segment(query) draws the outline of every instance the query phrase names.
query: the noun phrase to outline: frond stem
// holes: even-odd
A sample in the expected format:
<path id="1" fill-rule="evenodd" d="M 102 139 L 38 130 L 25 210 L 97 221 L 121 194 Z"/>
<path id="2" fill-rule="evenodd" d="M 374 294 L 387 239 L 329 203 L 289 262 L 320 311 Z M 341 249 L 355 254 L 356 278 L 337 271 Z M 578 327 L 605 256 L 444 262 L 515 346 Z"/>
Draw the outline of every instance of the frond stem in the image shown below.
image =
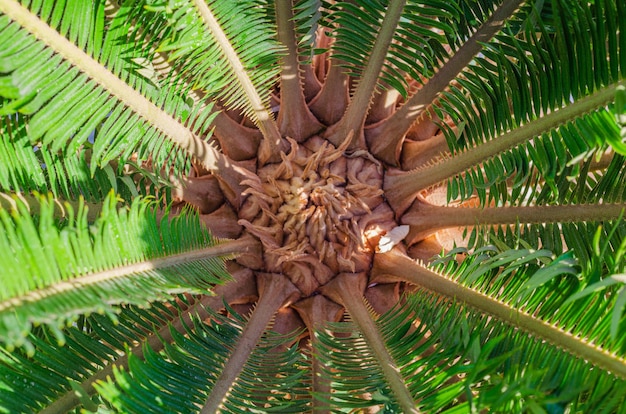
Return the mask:
<path id="1" fill-rule="evenodd" d="M 237 240 L 228 241 L 209 247 L 169 256 L 132 264 L 90 274 L 72 279 L 59 282 L 45 288 L 29 292 L 21 296 L 11 298 L 0 302 L 0 313 L 21 305 L 26 302 L 36 302 L 44 298 L 58 295 L 66 291 L 70 291 L 101 283 L 133 274 L 137 274 L 157 269 L 172 267 L 181 264 L 214 257 L 232 258 L 243 251 L 253 248 L 255 242 L 250 238 L 242 238 Z"/>
<path id="2" fill-rule="evenodd" d="M 282 139 L 277 125 L 253 84 L 237 54 L 217 19 L 213 14 L 204 0 L 194 0 L 194 3 L 204 22 L 223 52 L 225 57 L 229 62 L 239 82 L 247 97 L 256 119 L 255 120 L 259 129 L 263 135 L 263 139 L 261 143 L 263 156 L 262 164 L 264 163 L 271 157 L 277 153 Z"/>
<path id="3" fill-rule="evenodd" d="M 360 138 L 370 104 L 371 105 L 378 79 L 403 10 L 407 0 L 396 0 L 389 3 L 387 10 L 366 66 L 350 103 L 343 117 L 330 132 L 328 137 L 329 141 L 338 146 L 343 142 L 352 130 L 353 135 L 351 147 L 355 146 Z"/>
<path id="4" fill-rule="evenodd" d="M 387 174 L 385 178 L 385 194 L 392 205 L 397 212 L 406 210 L 418 192 L 467 170 L 505 151 L 530 140 L 543 133 L 605 105 L 614 99 L 615 92 L 620 83 L 618 82 L 607 86 L 579 100 L 525 124 L 520 127 L 502 134 L 496 138 L 448 158 L 438 163 L 408 172 L 398 172 Z"/>
<path id="5" fill-rule="evenodd" d="M 185 150 L 209 170 L 215 170 L 220 160 L 223 156 L 212 146 L 197 136 L 175 119 L 150 101 L 103 66 L 98 62 L 45 23 L 18 2 L 14 0 L 0 0 L 0 10 L 38 39 L 90 77 L 91 80 L 98 84 L 148 122 L 162 132 L 174 143 Z"/>
<path id="6" fill-rule="evenodd" d="M 386 160 L 392 164 L 396 162 L 396 148 L 412 125 L 426 112 L 439 94 L 447 88 L 451 81 L 459 75 L 482 49 L 484 43 L 488 41 L 502 28 L 509 17 L 517 11 L 523 0 L 506 0 L 492 15 L 457 51 L 403 106 L 377 128 L 373 128 L 368 131 L 368 142 L 372 142 L 374 154 L 386 154 Z"/>
<path id="7" fill-rule="evenodd" d="M 626 203 L 614 204 L 581 204 L 559 205 L 528 206 L 490 207 L 481 208 L 437 206 L 421 202 L 415 202 L 402 218 L 402 223 L 411 226 L 410 238 L 413 242 L 421 240 L 436 231 L 444 228 L 483 225 L 504 225 L 563 222 L 579 222 L 613 220 L 620 219 L 626 210 Z"/>
<path id="8" fill-rule="evenodd" d="M 314 116 L 309 109 L 306 102 L 300 75 L 301 69 L 298 60 L 298 50 L 296 42 L 296 34 L 293 19 L 293 6 L 291 0 L 275 0 L 277 32 L 278 40 L 287 48 L 287 53 L 281 57 L 281 66 L 280 109 L 278 117 L 279 130 L 285 135 L 301 142 L 321 130 L 323 126 Z"/>
<path id="9" fill-rule="evenodd" d="M 201 411 L 202 414 L 212 414 L 220 411 L 220 407 L 232 386 L 257 344 L 277 310 L 299 291 L 285 276 L 278 274 L 259 275 L 260 298 L 255 307 L 232 352 Z"/>
<path id="10" fill-rule="evenodd" d="M 324 324 L 329 321 L 334 322 L 338 322 L 343 314 L 343 307 L 327 298 L 323 295 L 316 295 L 299 301 L 292 306 L 298 313 L 305 324 L 310 333 L 311 349 L 316 350 L 319 340 L 315 332 L 324 329 Z M 312 360 L 312 395 L 327 395 L 331 393 L 331 384 L 328 378 L 324 377 L 322 374 L 323 361 L 315 356 Z M 312 403 L 314 412 L 320 414 L 330 413 L 327 404 L 319 399 L 314 397 Z"/>
<path id="11" fill-rule="evenodd" d="M 595 365 L 603 368 L 622 378 L 626 378 L 626 360 L 599 347 L 558 327 L 517 309 L 507 304 L 461 284 L 443 275 L 430 270 L 416 262 L 407 256 L 396 251 L 375 255 L 373 275 L 385 275 L 417 285 L 437 294 L 443 295 L 451 300 L 467 304 L 477 310 L 491 315 L 510 326 L 519 328 L 533 335 L 546 340 L 552 344 Z"/>
<path id="12" fill-rule="evenodd" d="M 417 413 L 416 404 L 407 387 L 405 379 L 401 376 L 399 368 L 389 352 L 377 326 L 364 302 L 363 295 L 366 281 L 365 274 L 341 273 L 324 287 L 323 293 L 344 306 L 356 324 L 374 353 L 388 384 L 404 413 Z"/>

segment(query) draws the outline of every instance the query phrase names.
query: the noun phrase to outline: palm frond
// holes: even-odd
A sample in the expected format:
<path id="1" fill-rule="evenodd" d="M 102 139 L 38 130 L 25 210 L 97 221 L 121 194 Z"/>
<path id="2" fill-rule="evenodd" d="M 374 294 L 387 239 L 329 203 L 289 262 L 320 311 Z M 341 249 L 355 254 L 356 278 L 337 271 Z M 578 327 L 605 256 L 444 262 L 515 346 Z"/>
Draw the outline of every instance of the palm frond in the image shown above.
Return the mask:
<path id="1" fill-rule="evenodd" d="M 394 40 L 389 50 L 384 71 L 381 75 L 381 82 L 397 90 L 406 99 L 412 86 L 408 80 L 420 84 L 434 74 L 455 50 L 455 44 L 448 41 L 445 34 L 457 32 L 461 11 L 459 5 L 443 1 L 408 1 L 403 12 L 394 36 Z M 462 26 L 467 30 L 473 26 Z M 474 20 L 472 24 L 476 24 L 477 20 Z"/>
<path id="2" fill-rule="evenodd" d="M 219 156 L 203 141 L 198 138 L 177 119 L 187 119 L 191 113 L 205 120 L 194 127 L 206 131 L 206 114 L 197 115 L 176 89 L 154 86 L 150 81 L 122 65 L 130 47 L 119 37 L 128 33 L 128 26 L 116 26 L 119 22 L 112 22 L 118 30 L 109 31 L 100 44 L 88 47 L 88 51 L 99 51 L 100 63 L 55 31 L 55 24 L 62 25 L 72 17 L 63 18 L 64 14 L 73 15 L 74 8 L 59 5 L 56 9 L 50 5 L 45 8 L 51 15 L 43 14 L 41 19 L 14 2 L 8 0 L 1 5 L 4 14 L 0 21 L 3 42 L 2 69 L 8 82 L 0 94 L 10 99 L 3 112 L 19 111 L 31 115 L 29 122 L 29 137 L 34 144 L 39 142 L 55 151 L 63 149 L 71 153 L 77 150 L 98 127 L 93 149 L 91 169 L 121 157 L 123 161 L 133 158 L 154 163 L 156 171 L 167 166 L 181 172 L 189 169 L 190 155 L 197 155 L 210 168 Z M 81 17 L 88 20 L 102 12 L 102 4 L 95 3 L 95 10 L 87 9 Z M 37 70 L 37 77 L 29 75 L 32 70 Z M 94 42 L 101 38 L 96 36 L 88 40 Z M 43 18 L 50 18 L 51 27 Z M 71 94 L 71 104 L 66 104 Z M 75 95 L 82 86 L 81 94 Z M 77 10 L 86 9 L 80 5 Z M 21 47 L 8 47 L 15 44 Z"/>
<path id="3" fill-rule="evenodd" d="M 555 20 L 555 26 L 550 31 L 539 23 L 527 24 L 524 39 L 496 36 L 497 42 L 488 46 L 459 82 L 463 88 L 449 90 L 441 102 L 443 109 L 459 121 L 468 122 L 460 142 L 449 132 L 449 144 L 455 149 L 459 144 L 472 146 L 508 131 L 538 122 L 549 117 L 551 113 L 575 106 L 584 97 L 588 97 L 609 85 L 615 96 L 608 102 L 599 102 L 598 109 L 589 113 L 574 114 L 553 124 L 551 130 L 532 138 L 523 150 L 517 149 L 479 164 L 471 171 L 450 181 L 450 197 L 466 198 L 477 192 L 483 202 L 489 197 L 499 203 L 508 199 L 501 182 L 494 183 L 494 175 L 501 171 L 507 177 L 527 176 L 529 170 L 536 169 L 535 174 L 546 178 L 548 182 L 569 163 L 603 151 L 608 145 L 617 152 L 625 151 L 619 129 L 613 120 L 623 112 L 623 107 L 607 103 L 620 99 L 622 78 L 619 54 L 609 54 L 605 46 L 621 42 L 622 34 L 607 31 L 623 20 L 620 16 L 623 11 L 619 5 L 614 11 L 607 2 L 606 7 L 564 2 L 558 2 L 562 15 Z M 583 67 L 578 63 L 587 57 L 592 64 Z M 495 104 L 503 100 L 512 101 L 511 107 Z M 575 70 L 576 76 L 561 75 Z M 548 72 L 539 69 L 546 65 L 551 68 Z M 484 173 L 478 173 L 478 165 L 484 168 Z M 597 56 L 601 53 L 606 55 L 601 59 Z"/>
<path id="4" fill-rule="evenodd" d="M 116 167 L 112 164 L 97 166 L 92 171 L 88 151 L 77 151 L 74 156 L 66 157 L 51 150 L 49 146 L 33 146 L 27 132 L 28 122 L 23 115 L 1 118 L 0 135 L 2 141 L 0 145 L 0 189 L 6 193 L 25 193 L 50 191 L 56 198 L 68 201 L 77 199 L 82 196 L 88 202 L 102 202 L 111 190 L 127 201 L 141 193 L 167 197 L 167 188 L 170 184 L 166 182 L 157 174 L 133 162 Z"/>
<path id="5" fill-rule="evenodd" d="M 589 371 L 586 363 L 508 326 L 469 310 L 451 300 L 442 303 L 439 297 L 422 290 L 410 294 L 395 308 L 380 316 L 376 322 L 397 365 L 417 403 L 417 408 L 425 412 L 462 412 L 485 409 L 501 412 L 518 412 L 533 405 L 545 410 L 558 407 L 570 401 L 572 395 L 580 394 L 581 398 L 573 404 L 583 410 L 596 409 L 614 410 L 622 404 L 624 396 L 606 399 L 619 388 L 620 382 L 610 375 Z M 336 409 L 375 408 L 393 412 L 398 410 L 378 363 L 378 359 L 368 355 L 366 341 L 352 321 L 328 323 L 316 331 L 316 350 L 327 362 L 322 370 L 322 376 L 333 385 L 333 392 L 315 396 Z M 518 374 L 523 366 L 524 375 Z"/>
<path id="6" fill-rule="evenodd" d="M 496 243 L 503 248 L 521 248 L 546 249 L 559 256 L 568 250 L 576 260 L 582 271 L 580 278 L 583 287 L 607 277 L 624 271 L 623 256 L 623 238 L 626 231 L 622 220 L 621 207 L 617 207 L 612 217 L 594 217 L 582 214 L 575 218 L 575 222 L 548 223 L 549 220 L 540 220 L 535 224 L 526 223 L 524 219 L 517 224 L 513 219 L 507 224 L 516 224 L 514 228 L 508 226 L 493 228 L 480 227 L 471 231 L 468 238 L 468 247 L 475 247 Z M 609 203 L 619 206 L 623 203 L 625 194 L 621 185 L 615 184 L 622 182 L 625 173 L 623 155 L 611 154 L 610 160 L 604 169 L 593 170 L 594 157 L 581 164 L 576 164 L 565 167 L 563 171 L 556 174 L 553 182 L 537 180 L 533 183 L 535 187 L 526 184 L 524 199 L 536 205 L 551 205 L 550 209 L 558 209 L 567 204 L 575 208 L 595 204 L 600 206 L 598 212 L 610 210 Z"/>
<path id="7" fill-rule="evenodd" d="M 315 53 L 315 47 L 318 34 L 317 33 L 323 10 L 321 6 L 322 0 L 298 0 L 293 4 L 294 18 L 293 18 L 297 36 L 297 43 L 300 50 L 299 54 L 304 58 L 305 62 L 310 61 Z"/>
<path id="8" fill-rule="evenodd" d="M 610 240 L 603 244 L 597 241 L 595 258 L 579 266 L 574 257 L 574 251 L 564 253 L 557 257 L 547 250 L 502 250 L 508 248 L 504 244 L 500 249 L 487 246 L 479 249 L 460 265 L 456 265 L 449 255 L 444 261 L 447 266 L 446 272 L 453 278 L 464 285 L 509 304 L 522 311 L 561 329 L 565 335 L 571 335 L 582 343 L 592 344 L 606 355 L 623 361 L 625 347 L 623 339 L 614 335 L 616 322 L 621 326 L 625 323 L 623 317 L 617 322 L 612 320 L 610 316 L 619 302 L 616 294 L 609 295 L 597 292 L 593 295 L 582 295 L 578 294 L 601 277 L 606 277 L 606 270 L 599 266 L 604 255 L 609 256 L 615 252 L 611 246 L 622 251 L 612 263 L 611 272 L 623 270 L 624 264 L 622 259 L 624 247 L 615 246 Z M 609 240 L 618 238 L 617 234 L 609 234 Z M 497 292 L 506 285 L 506 292 Z M 615 365 L 613 369 L 616 374 L 622 376 L 618 373 Z M 618 308 L 620 316 L 623 304 Z M 572 348 L 574 355 L 579 352 Z M 598 272 L 594 279 L 593 272 Z"/>
<path id="9" fill-rule="evenodd" d="M 134 19 L 141 22 L 148 21 L 162 30 L 143 34 L 154 38 L 146 39 L 159 51 L 166 52 L 173 65 L 179 70 L 185 79 L 193 79 L 193 87 L 203 91 L 210 99 L 217 100 L 230 109 L 238 109 L 251 119 L 261 123 L 266 122 L 269 110 L 269 96 L 273 82 L 278 74 L 277 65 L 281 50 L 273 35 L 269 19 L 264 8 L 256 7 L 252 2 L 245 1 L 226 5 L 222 2 L 198 3 L 196 5 L 179 3 L 172 7 L 165 5 L 153 5 L 129 4 Z M 176 64 L 185 61 L 184 65 Z"/>
<path id="10" fill-rule="evenodd" d="M 216 297 L 205 297 L 199 301 L 188 296 L 180 296 L 173 301 L 163 303 L 155 302 L 148 307 L 122 306 L 114 321 L 105 315 L 93 314 L 87 317 L 82 317 L 72 326 L 63 329 L 66 344 L 60 348 L 55 334 L 45 326 L 32 332 L 28 339 L 35 349 L 35 354 L 29 358 L 24 349 L 17 349 L 10 353 L 2 352 L 3 359 L 0 365 L 0 412 L 25 412 L 35 410 L 44 413 L 67 412 L 81 404 L 89 410 L 103 403 L 93 387 L 95 383 L 112 375 L 113 367 L 128 367 L 128 354 L 132 353 L 137 358 L 144 358 L 142 347 L 146 345 L 157 351 L 163 350 L 163 343 L 172 341 L 171 331 L 176 331 L 184 335 L 192 317 L 202 318 L 209 316 L 204 306 L 221 305 L 221 300 Z M 82 393 L 81 397 L 76 396 L 75 391 Z"/>
<path id="11" fill-rule="evenodd" d="M 175 294 L 191 291 L 204 294 L 214 285 L 228 278 L 218 255 L 228 255 L 227 251 L 219 249 L 213 252 L 215 242 L 195 214 L 185 214 L 174 220 L 157 220 L 154 203 L 137 198 L 128 209 L 116 209 L 116 197 L 110 195 L 94 224 L 88 223 L 84 205 L 76 212 L 69 206 L 67 219 L 59 224 L 54 217 L 55 206 L 50 197 L 40 199 L 39 216 L 31 217 L 27 207 L 20 203 L 17 211 L 0 210 L 2 225 L 2 260 L 8 272 L 3 279 L 4 288 L 0 298 L 0 328 L 4 345 L 8 347 L 26 345 L 32 350 L 25 335 L 31 330 L 33 325 L 46 324 L 58 335 L 59 343 L 64 341 L 60 327 L 74 322 L 79 315 L 99 312 L 114 317 L 118 303 L 146 305 L 155 300 L 171 299 Z"/>
<path id="12" fill-rule="evenodd" d="M 214 368 L 225 366 L 234 344 L 240 341 L 245 319 L 232 314 L 229 318 L 214 314 L 209 325 L 195 318 L 184 336 L 173 331 L 174 345 L 166 344 L 164 352 L 157 354 L 147 347 L 145 363 L 131 356 L 128 370 L 115 370 L 115 382 L 99 383 L 97 387 L 105 398 L 119 409 L 140 412 L 159 410 L 166 411 L 174 406 L 181 412 L 197 412 L 203 404 L 222 371 Z M 305 410 L 309 400 L 304 396 L 306 373 L 299 368 L 304 362 L 294 347 L 278 353 L 272 350 L 294 341 L 294 335 L 283 336 L 268 332 L 257 343 L 237 382 L 223 402 L 223 408 L 229 411 L 237 411 L 256 406 L 258 410 L 266 412 L 301 412 Z M 276 368 L 282 375 L 275 376 Z"/>

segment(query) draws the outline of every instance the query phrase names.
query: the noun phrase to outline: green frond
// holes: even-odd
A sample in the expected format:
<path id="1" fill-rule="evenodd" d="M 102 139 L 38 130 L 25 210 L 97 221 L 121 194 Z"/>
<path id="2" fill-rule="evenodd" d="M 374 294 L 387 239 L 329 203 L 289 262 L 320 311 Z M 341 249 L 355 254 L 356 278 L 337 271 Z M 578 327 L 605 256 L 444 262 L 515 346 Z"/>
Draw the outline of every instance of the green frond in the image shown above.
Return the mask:
<path id="1" fill-rule="evenodd" d="M 533 405 L 547 411 L 551 408 L 563 409 L 570 403 L 583 411 L 597 409 L 614 410 L 622 404 L 624 397 L 606 398 L 610 394 L 617 393 L 621 383 L 610 375 L 589 370 L 586 363 L 521 332 L 467 309 L 452 301 L 442 302 L 438 296 L 419 290 L 410 294 L 396 307 L 380 317 L 376 322 L 417 404 L 417 408 L 423 412 L 468 412 L 487 409 L 498 412 L 519 412 Z M 333 385 L 333 393 L 316 395 L 318 399 L 339 411 L 377 407 L 387 412 L 398 412 L 375 357 L 368 356 L 368 348 L 353 322 L 327 323 L 316 332 L 316 351 L 326 362 L 322 370 L 322 377 Z M 571 402 L 572 394 L 581 394 L 579 401 Z"/>
<path id="2" fill-rule="evenodd" d="M 157 174 L 132 162 L 116 168 L 110 163 L 91 170 L 87 151 L 78 151 L 72 156 L 66 157 L 52 151 L 46 146 L 33 146 L 27 132 L 28 122 L 22 114 L 11 117 L 0 118 L 0 189 L 7 193 L 51 192 L 57 198 L 68 200 L 75 200 L 82 196 L 87 202 L 101 202 L 111 190 L 127 201 L 140 194 L 167 195 L 163 190 L 169 185 Z"/>
<path id="3" fill-rule="evenodd" d="M 0 5 L 5 14 L 0 19 L 1 38 L 3 43 L 0 61 L 4 81 L 0 82 L 0 95 L 7 98 L 1 112 L 7 115 L 17 111 L 28 115 L 28 134 L 32 143 L 71 154 L 88 144 L 87 139 L 95 134 L 91 163 L 92 173 L 96 167 L 121 158 L 122 163 L 132 158 L 140 162 L 149 160 L 158 172 L 162 167 L 180 172 L 187 171 L 194 146 L 201 146 L 193 136 L 194 131 L 207 131 L 208 107 L 200 114 L 185 99 L 184 91 L 176 91 L 177 82 L 155 86 L 149 79 L 137 74 L 137 64 L 126 64 L 127 56 L 135 50 L 125 39 L 128 34 L 128 24 L 115 19 L 111 22 L 112 28 L 105 35 L 89 37 L 89 45 L 71 43 L 54 31 L 67 29 L 66 24 L 74 18 L 87 22 L 97 17 L 103 19 L 103 4 L 98 2 L 88 8 L 78 1 L 75 7 L 46 3 L 39 18 L 9 0 Z M 184 122 L 195 123 L 193 131 L 183 126 Z M 203 161 L 211 165 L 210 159 L 212 152 L 208 151 Z M 97 28 L 103 24 L 102 20 L 94 23 Z"/>
<path id="4" fill-rule="evenodd" d="M 485 8 L 478 7 L 472 2 L 462 2 L 462 5 L 437 0 L 429 1 L 408 1 L 396 28 L 391 47 L 388 51 L 384 70 L 379 80 L 383 88 L 393 87 L 406 98 L 409 88 L 408 79 L 421 83 L 424 78 L 432 75 L 450 55 L 463 37 L 462 31 L 455 37 L 460 28 L 464 30 L 473 28 L 488 14 L 492 6 Z M 350 2 L 338 2 L 329 7 L 326 17 L 322 22 L 332 30 L 335 41 L 332 47 L 333 57 L 342 61 L 350 75 L 357 77 L 361 75 L 375 41 L 388 5 L 388 1 L 370 1 L 357 4 Z M 464 8 L 480 13 L 480 18 L 474 16 L 471 20 L 463 18 Z M 472 23 L 465 26 L 458 23 L 463 19 L 464 23 Z"/>
<path id="5" fill-rule="evenodd" d="M 65 412 L 82 403 L 86 409 L 88 404 L 101 405 L 101 399 L 95 394 L 94 383 L 111 375 L 113 365 L 119 367 L 128 366 L 128 356 L 124 353 L 131 347 L 134 354 L 142 358 L 141 347 L 135 344 L 139 341 L 155 349 L 162 349 L 162 344 L 172 328 L 184 333 L 180 319 L 189 318 L 188 314 L 195 314 L 202 310 L 200 301 L 191 302 L 185 297 L 179 296 L 176 301 L 163 303 L 155 302 L 149 307 L 122 306 L 114 321 L 104 315 L 94 314 L 88 317 L 81 317 L 74 325 L 63 329 L 65 344 L 59 348 L 55 334 L 45 326 L 32 332 L 28 338 L 35 350 L 33 356 L 28 356 L 24 349 L 17 349 L 10 353 L 3 351 L 0 364 L 0 412 L 24 412 L 43 409 L 42 413 Z M 75 397 L 74 389 L 80 389 L 91 402 Z"/>
<path id="6" fill-rule="evenodd" d="M 325 362 L 321 368 L 321 377 L 332 386 L 331 394 L 321 394 L 314 396 L 325 405 L 344 411 L 348 409 L 365 409 L 371 407 L 383 406 L 386 410 L 396 411 L 400 409 L 392 395 L 381 368 L 377 360 L 356 326 L 350 322 L 328 323 L 315 332 L 315 351 L 318 358 Z"/>
<path id="7" fill-rule="evenodd" d="M 176 406 L 178 412 L 197 412 L 204 403 L 229 356 L 233 346 L 239 339 L 245 320 L 240 317 L 226 317 L 214 314 L 209 325 L 195 318 L 184 336 L 173 331 L 174 343 L 165 345 L 164 351 L 159 354 L 145 348 L 146 361 L 142 362 L 131 355 L 128 370 L 115 370 L 115 381 L 103 382 L 96 386 L 102 395 L 122 412 L 167 412 Z M 294 335 L 282 336 L 268 331 L 258 343 L 242 372 L 233 385 L 222 407 L 229 412 L 238 412 L 254 407 L 263 412 L 304 412 L 309 402 L 305 395 L 307 377 L 302 368 L 304 361 L 295 347 L 276 353 L 275 348 L 293 342 Z"/>
<path id="8" fill-rule="evenodd" d="M 544 204 L 558 201 L 562 203 L 566 200 L 571 204 L 570 189 L 577 182 L 593 188 L 593 176 L 580 176 L 581 180 L 572 178 L 588 172 L 583 165 L 590 166 L 595 158 L 601 156 L 606 151 L 621 150 L 622 144 L 619 127 L 615 122 L 613 114 L 608 109 L 601 109 L 585 115 L 555 129 L 544 133 L 521 145 L 492 158 L 456 177 L 448 180 L 448 200 L 463 200 L 476 196 L 484 206 L 492 202 L 498 205 L 519 205 Z"/>
<path id="9" fill-rule="evenodd" d="M 4 264 L 3 287 L 0 298 L 0 330 L 4 345 L 9 347 L 28 345 L 27 335 L 33 325 L 46 324 L 57 334 L 60 343 L 64 340 L 60 328 L 75 321 L 78 316 L 94 312 L 105 313 L 113 317 L 118 304 L 148 305 L 151 301 L 171 299 L 175 294 L 187 292 L 205 293 L 215 284 L 228 279 L 221 261 L 215 257 L 229 252 L 210 252 L 215 242 L 194 213 L 186 213 L 171 221 L 167 219 L 157 220 L 154 203 L 136 198 L 129 208 L 116 209 L 116 196 L 110 195 L 96 221 L 88 224 L 86 207 L 82 206 L 76 211 L 67 205 L 68 216 L 60 222 L 54 218 L 55 206 L 51 197 L 41 197 L 38 217 L 31 217 L 26 205 L 18 203 L 18 211 L 0 210 L 2 230 L 0 239 L 2 260 Z"/>
<path id="10" fill-rule="evenodd" d="M 593 221 L 572 223 L 567 222 L 530 224 L 518 223 L 515 227 L 475 228 L 469 234 L 468 247 L 477 247 L 485 243 L 489 244 L 498 243 L 509 248 L 547 249 L 558 256 L 569 250 L 575 257 L 583 272 L 585 283 L 594 282 L 613 273 L 623 272 L 622 255 L 622 241 L 626 234 L 624 222 L 615 217 L 615 220 L 600 222 Z M 567 165 L 552 178 L 535 174 L 527 176 L 516 185 L 511 192 L 510 201 L 538 205 L 577 205 L 607 203 L 620 203 L 626 200 L 626 194 L 621 184 L 626 178 L 626 169 L 623 155 L 609 153 L 610 157 L 607 166 L 594 170 L 595 157 L 591 157 L 584 162 Z M 601 240 L 606 248 L 598 247 Z M 547 144 L 555 141 L 548 140 Z"/>
<path id="11" fill-rule="evenodd" d="M 555 20 L 557 27 L 548 28 L 530 19 L 526 24 L 524 37 L 497 36 L 495 42 L 489 44 L 458 81 L 461 88 L 452 88 L 440 102 L 442 110 L 466 125 L 460 142 L 448 131 L 449 145 L 457 149 L 459 144 L 473 146 L 515 130 L 538 124 L 555 112 L 573 108 L 581 101 L 608 87 L 614 91 L 614 100 L 620 99 L 622 78 L 619 54 L 609 54 L 605 44 L 617 44 L 624 35 L 607 30 L 622 21 L 622 8 L 612 9 L 610 3 L 603 7 L 556 1 L 567 15 Z M 619 128 L 614 121 L 623 111 L 623 105 L 599 102 L 596 111 L 572 114 L 567 118 L 556 120 L 547 130 L 541 131 L 521 149 L 517 148 L 500 156 L 478 163 L 466 174 L 450 181 L 450 198 L 467 198 L 476 192 L 484 203 L 488 197 L 503 203 L 508 198 L 502 181 L 494 183 L 495 175 L 502 172 L 505 180 L 512 176 L 516 181 L 516 187 L 526 188 L 537 184 L 520 181 L 533 167 L 537 171 L 531 175 L 545 177 L 548 182 L 568 164 L 599 152 L 608 146 L 619 152 L 625 151 Z M 579 63 L 587 57 L 590 64 L 583 67 Z M 577 76 L 563 76 L 575 69 Z M 510 107 L 495 102 L 511 102 Z M 436 109 L 439 116 L 444 115 Z"/>
<path id="12" fill-rule="evenodd" d="M 106 362 L 113 359 L 118 355 L 115 351 L 99 341 L 95 340 L 86 333 L 76 329 L 65 332 L 66 344 L 60 348 L 56 342 L 48 340 L 55 335 L 47 329 L 42 329 L 43 335 L 39 336 L 30 336 L 29 341 L 37 351 L 30 357 L 20 350 L 16 350 L 10 353 L 3 349 L 0 352 L 0 412 L 4 413 L 27 412 L 40 408 L 59 395 L 69 391 L 69 385 L 68 380 L 79 382 L 84 378 L 89 376 Z"/>
<path id="13" fill-rule="evenodd" d="M 317 31 L 321 17 L 322 17 L 321 0 L 299 0 L 294 3 L 293 9 L 294 13 L 294 23 L 296 32 L 298 37 L 297 42 L 300 51 L 300 55 L 307 61 L 311 60 L 315 52 L 315 48 L 317 37 Z"/>
<path id="14" fill-rule="evenodd" d="M 158 50 L 167 54 L 171 62 L 184 78 L 193 82 L 192 88 L 202 91 L 208 98 L 218 101 L 229 109 L 238 109 L 251 119 L 258 120 L 259 113 L 269 108 L 269 94 L 278 74 L 280 49 L 274 38 L 271 23 L 263 8 L 259 7 L 252 1 L 224 2 L 214 1 L 204 6 L 215 18 L 217 27 L 208 27 L 203 21 L 198 9 L 191 3 L 178 2 L 172 7 L 164 2 L 137 4 L 128 3 L 132 9 L 133 19 L 160 27 L 160 31 L 143 34 L 146 36 L 155 36 L 149 40 Z M 243 85 L 241 76 L 247 76 L 258 96 L 259 102 L 253 102 L 247 94 L 247 85 Z M 225 34 L 228 38 L 224 40 L 229 44 L 220 43 L 219 37 Z M 236 59 L 242 67 L 236 67 L 232 59 Z"/>
<path id="15" fill-rule="evenodd" d="M 408 1 L 405 7 L 394 36 L 394 40 L 388 52 L 386 67 L 381 77 L 381 81 L 397 90 L 405 99 L 411 87 L 407 80 L 415 81 L 420 84 L 434 74 L 444 61 L 448 59 L 450 54 L 454 52 L 454 46 L 451 51 L 448 46 L 453 46 L 446 37 L 447 34 L 454 33 L 459 19 L 460 10 L 459 5 L 450 2 L 430 0 L 426 1 Z"/>
<path id="16" fill-rule="evenodd" d="M 607 270 L 600 262 L 604 257 L 612 256 L 610 273 L 624 270 L 623 256 L 624 250 L 623 243 L 613 244 L 620 236 L 609 229 L 607 240 L 600 242 L 601 233 L 597 233 L 594 248 L 594 259 L 579 264 L 574 255 L 576 248 L 555 258 L 551 251 L 522 249 L 508 250 L 506 244 L 498 248 L 488 246 L 478 249 L 459 265 L 451 257 L 457 250 L 444 260 L 448 276 L 462 284 L 510 305 L 515 308 L 561 329 L 565 335 L 572 335 L 581 345 L 592 346 L 619 362 L 623 363 L 626 344 L 623 337 L 615 337 L 616 324 L 624 326 L 626 318 L 620 317 L 619 322 L 611 319 L 616 305 L 622 305 L 618 310 L 620 316 L 623 305 L 617 295 L 604 292 L 587 293 L 586 288 L 607 275 Z M 605 365 L 601 361 L 595 362 L 591 357 L 590 362 Z M 569 349 L 572 353 L 577 354 L 577 349 Z M 620 288 L 617 284 L 611 289 Z"/>
<path id="17" fill-rule="evenodd" d="M 336 38 L 332 48 L 333 57 L 342 61 L 348 66 L 350 75 L 358 77 L 364 68 L 363 64 L 367 61 L 376 38 L 376 34 L 380 28 L 380 24 L 383 20 L 387 2 L 377 0 L 359 4 L 345 1 L 334 3 L 331 7 L 328 24 L 332 27 L 336 27 Z"/>

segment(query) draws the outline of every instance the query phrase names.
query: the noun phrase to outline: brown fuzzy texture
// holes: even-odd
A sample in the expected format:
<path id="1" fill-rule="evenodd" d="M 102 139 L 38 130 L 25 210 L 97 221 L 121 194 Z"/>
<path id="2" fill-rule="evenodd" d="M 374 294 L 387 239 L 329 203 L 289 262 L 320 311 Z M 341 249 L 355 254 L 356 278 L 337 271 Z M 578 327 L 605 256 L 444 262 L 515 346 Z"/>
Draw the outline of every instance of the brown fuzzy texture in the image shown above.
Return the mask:
<path id="1" fill-rule="evenodd" d="M 378 236 L 396 226 L 392 213 L 380 216 L 384 221 L 373 222 L 370 216 L 373 210 L 383 210 L 382 183 L 382 165 L 361 154 L 344 155 L 349 139 L 338 148 L 318 136 L 313 136 L 301 145 L 290 139 L 291 149 L 288 154 L 281 154 L 282 163 L 266 165 L 258 171 L 256 176 L 243 182 L 248 188 L 244 193 L 247 197 L 239 213 L 239 223 L 263 243 L 265 271 L 285 274 L 300 290 L 304 298 L 310 296 L 340 272 L 366 272 L 370 267 Z"/>

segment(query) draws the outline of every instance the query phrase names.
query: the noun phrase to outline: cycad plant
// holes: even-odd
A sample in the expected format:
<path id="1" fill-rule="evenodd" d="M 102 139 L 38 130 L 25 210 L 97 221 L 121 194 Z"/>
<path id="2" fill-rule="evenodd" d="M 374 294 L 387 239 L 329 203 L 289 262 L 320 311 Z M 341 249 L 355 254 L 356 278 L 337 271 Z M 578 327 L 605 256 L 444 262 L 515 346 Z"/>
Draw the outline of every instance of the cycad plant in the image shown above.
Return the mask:
<path id="1" fill-rule="evenodd" d="M 626 3 L 622 0 L 575 1 L 401 0 L 0 0 L 0 412 L 307 412 L 605 412 L 626 412 L 626 316 L 626 223 L 626 166 Z"/>

